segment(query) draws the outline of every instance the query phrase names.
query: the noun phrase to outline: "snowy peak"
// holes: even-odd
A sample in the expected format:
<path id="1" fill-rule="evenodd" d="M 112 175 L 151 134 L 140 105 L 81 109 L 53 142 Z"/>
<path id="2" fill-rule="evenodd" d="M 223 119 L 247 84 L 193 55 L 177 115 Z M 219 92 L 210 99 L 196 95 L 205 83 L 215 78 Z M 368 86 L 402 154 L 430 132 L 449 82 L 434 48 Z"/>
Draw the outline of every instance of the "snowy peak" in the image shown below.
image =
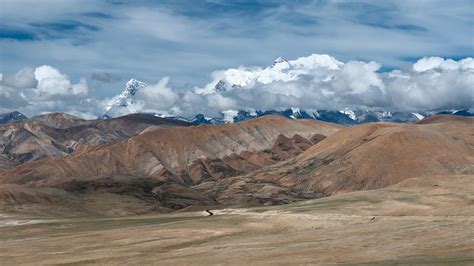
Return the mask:
<path id="1" fill-rule="evenodd" d="M 354 111 L 347 108 L 343 110 L 338 111 L 341 113 L 346 115 L 351 119 L 355 121 L 357 118 L 357 117 Z"/>
<path id="2" fill-rule="evenodd" d="M 115 106 L 116 107 L 124 107 L 129 105 L 131 101 L 131 97 L 132 97 L 136 94 L 138 90 L 147 86 L 149 85 L 145 83 L 134 79 L 132 79 L 127 82 L 124 90 L 121 94 L 114 97 L 112 99 L 109 104 L 108 110 L 109 110 Z"/>
<path id="3" fill-rule="evenodd" d="M 21 113 L 17 111 L 15 111 L 8 113 L 0 114 L 0 125 L 15 121 L 19 121 L 26 120 L 27 118 L 26 116 Z"/>
<path id="4" fill-rule="evenodd" d="M 418 113 L 410 113 L 412 114 L 419 120 L 425 119 L 423 118 L 426 117 Z"/>
<path id="5" fill-rule="evenodd" d="M 273 63 L 272 66 L 275 66 L 277 64 L 286 62 L 288 61 L 283 58 L 283 57 L 279 56 L 281 57 L 276 58 Z"/>
<path id="6" fill-rule="evenodd" d="M 218 92 L 222 92 L 226 91 L 226 82 L 222 80 L 218 80 L 220 81 L 215 85 L 215 91 Z"/>
<path id="7" fill-rule="evenodd" d="M 137 80 L 135 79 L 130 79 L 126 84 L 126 86 L 124 92 L 121 94 L 127 95 L 125 96 L 131 95 L 135 95 L 137 91 L 141 88 L 148 86 L 148 84 Z"/>
<path id="8" fill-rule="evenodd" d="M 316 71 L 323 73 L 341 69 L 345 64 L 328 55 L 312 54 L 312 55 L 288 61 L 281 57 L 276 58 L 272 65 L 264 68 L 258 67 L 246 67 L 232 68 L 221 71 L 214 72 L 214 80 L 203 88 L 196 88 L 195 92 L 199 94 L 208 94 L 219 93 L 232 90 L 236 88 L 252 88 L 261 85 L 267 85 L 276 82 L 287 82 L 299 80 L 300 78 Z"/>
<path id="9" fill-rule="evenodd" d="M 106 112 L 103 117 L 114 117 L 128 114 L 137 112 L 136 110 L 132 110 L 131 106 L 133 105 L 134 101 L 134 97 L 139 90 L 143 88 L 148 86 L 148 84 L 144 82 L 139 81 L 135 79 L 132 79 L 127 82 L 125 87 L 122 93 L 113 97 L 108 103 L 106 108 Z"/>

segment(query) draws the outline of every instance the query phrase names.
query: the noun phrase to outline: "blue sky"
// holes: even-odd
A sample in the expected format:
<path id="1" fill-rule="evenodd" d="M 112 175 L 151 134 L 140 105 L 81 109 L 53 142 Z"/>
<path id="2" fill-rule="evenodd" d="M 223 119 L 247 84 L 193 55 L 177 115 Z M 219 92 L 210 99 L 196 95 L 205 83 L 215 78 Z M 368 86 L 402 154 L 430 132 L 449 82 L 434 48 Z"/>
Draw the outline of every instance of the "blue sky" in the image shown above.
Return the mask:
<path id="1" fill-rule="evenodd" d="M 474 0 L 402 0 L 394 1 L 296 0 L 292 1 L 168 0 L 157 1 L 143 0 L 0 0 L 0 112 L 19 110 L 29 115 L 58 111 L 69 112 L 87 117 L 103 114 L 110 98 L 120 93 L 129 79 L 134 78 L 154 85 L 143 92 L 134 109 L 144 111 L 191 115 L 198 112 L 212 115 L 230 109 L 284 108 L 289 107 L 314 108 L 380 108 L 394 110 L 434 110 L 464 108 L 472 108 L 474 99 L 474 16 Z M 199 95 L 200 89 L 212 86 L 222 78 L 229 82 L 236 77 L 228 69 L 239 68 L 240 78 L 259 73 L 279 56 L 290 60 L 305 57 L 301 62 L 311 60 L 313 54 L 328 54 L 341 62 L 337 71 L 312 65 L 304 70 L 305 74 L 290 82 L 278 80 L 270 84 L 251 84 L 241 90 L 231 90 L 215 95 Z M 265 103 L 255 100 L 270 94 Z M 319 63 L 324 65 L 328 58 L 321 57 Z"/>
<path id="2" fill-rule="evenodd" d="M 164 76 L 169 76 L 174 87 L 181 89 L 204 85 L 208 81 L 211 71 L 242 65 L 267 66 L 279 55 L 289 59 L 316 53 L 329 54 L 342 61 L 355 60 L 376 61 L 384 65 L 382 69 L 402 68 L 424 56 L 433 55 L 450 58 L 462 58 L 474 55 L 473 40 L 474 1 L 327 1 L 323 0 L 269 1 L 222 1 L 218 0 L 202 1 L 139 1 L 103 0 L 85 1 L 35 0 L 2 0 L 0 29 L 1 73 L 11 73 L 26 66 L 34 67 L 45 64 L 55 67 L 66 73 L 74 80 L 84 77 L 88 79 L 93 94 L 100 97 L 112 95 L 120 91 L 124 82 L 132 77 L 155 83 Z"/>

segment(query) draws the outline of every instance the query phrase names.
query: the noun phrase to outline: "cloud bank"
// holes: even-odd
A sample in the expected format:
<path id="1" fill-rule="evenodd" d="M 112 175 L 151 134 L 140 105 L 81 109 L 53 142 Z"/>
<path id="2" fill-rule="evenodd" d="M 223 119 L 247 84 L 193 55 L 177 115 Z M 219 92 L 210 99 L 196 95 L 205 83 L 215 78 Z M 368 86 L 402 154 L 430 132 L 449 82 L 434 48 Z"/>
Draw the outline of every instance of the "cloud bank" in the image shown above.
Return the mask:
<path id="1" fill-rule="evenodd" d="M 43 65 L 35 68 L 26 67 L 13 74 L 2 74 L 0 84 L 0 112 L 7 112 L 15 110 L 20 111 L 30 116 L 44 113 L 55 112 L 65 112 L 87 118 L 95 118 L 102 110 L 100 101 L 89 96 L 88 94 L 89 88 L 85 79 L 80 79 L 77 83 L 73 83 L 69 80 L 68 76 L 62 73 L 57 69 L 47 65 Z"/>
<path id="2" fill-rule="evenodd" d="M 220 108 L 219 104 L 213 103 L 217 100 L 224 104 L 220 109 L 231 109 L 236 106 L 241 109 L 263 109 L 297 107 L 305 109 L 327 109 L 360 108 L 364 109 L 377 108 L 399 111 L 418 111 L 471 108 L 473 104 L 474 86 L 474 62 L 472 58 L 466 58 L 458 61 L 436 57 L 427 57 L 419 60 L 409 68 L 402 70 L 396 70 L 380 73 L 381 64 L 375 62 L 351 61 L 343 63 L 328 55 L 313 55 L 286 62 L 279 57 L 272 66 L 265 68 L 255 68 L 243 67 L 221 71 L 217 71 L 212 74 L 214 80 L 203 88 L 198 88 L 194 90 L 197 94 L 206 95 L 213 95 L 209 102 L 214 108 Z"/>
<path id="3" fill-rule="evenodd" d="M 474 94 L 474 60 L 470 57 L 459 60 L 445 59 L 438 57 L 424 57 L 405 69 L 381 72 L 382 65 L 376 62 L 352 61 L 342 62 L 331 56 L 314 54 L 309 56 L 287 61 L 279 57 L 270 67 L 241 67 L 214 71 L 211 75 L 211 81 L 204 86 L 178 90 L 170 86 L 168 76 L 153 85 L 143 84 L 128 100 L 117 107 L 112 115 L 121 115 L 132 112 L 147 112 L 168 115 L 189 117 L 201 113 L 210 116 L 215 116 L 222 112 L 227 113 L 237 110 L 265 110 L 290 108 L 339 110 L 347 108 L 352 109 L 380 109 L 394 111 L 432 111 L 473 108 Z M 24 68 L 15 73 L 2 75 L 0 91 L 0 112 L 18 110 L 29 115 L 57 111 L 67 112 L 89 118 L 96 117 L 106 113 L 112 99 L 96 99 L 89 94 L 89 88 L 85 78 L 73 83 L 65 74 L 53 67 L 44 65 L 36 68 Z"/>

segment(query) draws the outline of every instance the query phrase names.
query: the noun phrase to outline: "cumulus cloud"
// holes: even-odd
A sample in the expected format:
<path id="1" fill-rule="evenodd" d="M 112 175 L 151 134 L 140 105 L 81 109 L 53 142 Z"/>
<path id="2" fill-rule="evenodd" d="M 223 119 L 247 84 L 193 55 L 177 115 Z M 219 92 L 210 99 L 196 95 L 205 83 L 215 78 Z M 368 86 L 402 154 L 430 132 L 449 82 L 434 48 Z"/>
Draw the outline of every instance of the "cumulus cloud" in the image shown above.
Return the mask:
<path id="1" fill-rule="evenodd" d="M 307 109 L 323 109 L 338 110 L 346 108 L 365 109 L 382 109 L 394 111 L 432 111 L 450 109 L 468 109 L 473 107 L 474 85 L 474 62 L 472 58 L 466 58 L 459 61 L 437 57 L 426 57 L 419 60 L 406 70 L 394 70 L 390 72 L 379 72 L 382 66 L 376 62 L 351 61 L 343 63 L 328 55 L 313 55 L 288 61 L 278 58 L 273 65 L 265 68 L 240 66 L 239 68 L 216 71 L 211 74 L 213 80 L 201 88 L 195 88 L 193 92 L 205 98 L 209 108 L 221 111 L 240 109 L 249 110 L 281 109 L 291 107 L 295 107 Z M 191 97 L 188 92 L 187 98 Z"/>
<path id="2" fill-rule="evenodd" d="M 111 99 L 104 99 L 103 104 L 107 110 L 106 114 L 109 116 L 116 116 L 125 115 L 129 113 L 145 112 L 146 113 L 157 113 L 167 115 L 172 115 L 180 113 L 179 105 L 181 105 L 180 98 L 176 92 L 171 89 L 168 85 L 169 78 L 164 76 L 157 84 L 151 85 L 133 79 L 128 82 L 123 93 L 114 97 Z"/>
<path id="3" fill-rule="evenodd" d="M 283 109 L 294 107 L 305 109 L 318 109 L 339 110 L 347 108 L 358 109 L 381 109 L 393 111 L 429 111 L 471 108 L 473 104 L 474 64 L 471 57 L 457 61 L 438 57 L 427 57 L 419 60 L 406 70 L 395 70 L 388 72 L 380 72 L 382 65 L 376 62 L 350 61 L 344 63 L 328 55 L 313 55 L 288 61 L 278 58 L 273 65 L 266 67 L 241 67 L 215 71 L 211 75 L 212 81 L 202 87 L 183 93 L 177 93 L 170 97 L 163 96 L 155 85 L 143 90 L 145 97 L 141 97 L 142 104 L 148 107 L 141 110 L 160 110 L 163 114 L 163 104 L 173 111 L 174 115 L 192 116 L 198 113 L 213 115 L 218 113 L 231 114 L 240 109 L 251 111 L 256 110 Z M 158 100 L 161 106 L 153 106 Z"/>
<path id="4" fill-rule="evenodd" d="M 161 79 L 157 84 L 148 86 L 141 89 L 137 92 L 136 97 L 136 101 L 140 104 L 142 104 L 145 110 L 149 110 L 151 111 L 156 110 L 165 111 L 171 108 L 176 105 L 178 100 L 178 96 L 168 85 L 169 77 L 164 77 L 166 78 Z"/>
<path id="5" fill-rule="evenodd" d="M 416 72 L 423 72 L 432 70 L 437 71 L 453 71 L 459 69 L 463 71 L 470 70 L 474 70 L 474 62 L 472 58 L 466 58 L 459 61 L 455 61 L 451 59 L 445 59 L 438 57 L 426 57 L 417 61 L 413 66 L 413 70 Z"/>
<path id="6" fill-rule="evenodd" d="M 212 94 L 208 96 L 207 95 L 208 106 L 213 109 L 221 110 L 225 110 L 229 109 L 238 108 L 237 102 L 233 99 L 229 97 L 226 97 L 220 94 Z"/>
<path id="7" fill-rule="evenodd" d="M 93 118 L 101 111 L 97 100 L 88 96 L 89 89 L 86 79 L 81 79 L 76 83 L 72 83 L 69 79 L 67 75 L 63 74 L 57 69 L 48 65 L 44 65 L 36 68 L 24 68 L 13 74 L 4 74 L 0 84 L 0 112 L 7 112 L 15 110 L 23 112 L 28 115 L 35 115 L 43 113 L 60 111 L 78 115 L 87 118 Z"/>
<path id="8" fill-rule="evenodd" d="M 34 74 L 35 78 L 38 82 L 37 89 L 39 93 L 50 94 L 50 95 L 59 94 L 65 95 L 70 94 L 88 94 L 88 87 L 85 79 L 81 79 L 79 83 L 75 84 L 71 84 L 67 76 L 59 72 L 59 70 L 47 65 L 43 65 L 35 69 Z"/>
<path id="9" fill-rule="evenodd" d="M 468 58 L 458 61 L 436 57 L 429 57 L 418 60 L 413 66 L 412 71 L 404 72 L 395 70 L 385 75 L 385 81 L 392 100 L 392 104 L 399 109 L 404 110 L 420 110 L 467 109 L 472 108 L 474 104 L 474 62 L 472 58 Z"/>
<path id="10" fill-rule="evenodd" d="M 474 86 L 474 61 L 471 57 L 460 60 L 445 59 L 438 57 L 424 57 L 406 69 L 381 72 L 382 65 L 376 62 L 352 61 L 342 62 L 328 55 L 311 55 L 288 61 L 278 58 L 273 65 L 266 67 L 240 67 L 215 71 L 211 75 L 211 81 L 204 86 L 180 91 L 171 88 L 168 77 L 161 79 L 158 83 L 150 85 L 138 82 L 139 88 L 125 100 L 125 94 L 109 99 L 98 100 L 88 95 L 89 89 L 85 79 L 81 79 L 76 83 L 71 82 L 67 76 L 51 66 L 41 66 L 34 69 L 23 69 L 13 75 L 3 75 L 0 93 L 1 110 L 12 109 L 34 113 L 53 111 L 64 111 L 91 117 L 103 115 L 106 111 L 112 116 L 124 115 L 128 113 L 145 112 L 188 117 L 201 113 L 208 116 L 214 116 L 220 113 L 233 114 L 237 110 L 260 110 L 283 109 L 291 107 L 309 110 L 325 109 L 329 110 L 358 109 L 381 109 L 389 111 L 435 111 L 451 109 L 468 109 L 473 107 Z M 112 100 L 118 103 L 116 108 L 110 110 Z M 36 82 L 30 82 L 33 75 Z"/>
<path id="11" fill-rule="evenodd" d="M 7 74 L 3 75 L 2 79 L 2 83 L 8 86 L 15 88 L 31 88 L 36 86 L 37 85 L 37 81 L 35 78 L 34 73 L 35 69 L 30 67 L 26 67 L 13 74 Z"/>

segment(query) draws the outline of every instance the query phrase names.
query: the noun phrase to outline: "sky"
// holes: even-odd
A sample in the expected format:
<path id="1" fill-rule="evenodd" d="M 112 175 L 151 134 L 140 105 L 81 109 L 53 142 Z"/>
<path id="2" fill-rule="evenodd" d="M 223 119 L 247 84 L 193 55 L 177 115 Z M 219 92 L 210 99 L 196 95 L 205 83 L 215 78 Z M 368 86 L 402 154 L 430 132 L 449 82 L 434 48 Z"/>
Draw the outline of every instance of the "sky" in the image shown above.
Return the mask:
<path id="1" fill-rule="evenodd" d="M 159 111 L 177 114 L 190 115 L 194 112 L 214 113 L 231 109 L 254 109 L 290 106 L 309 108 L 375 107 L 408 110 L 455 108 L 470 108 L 472 104 L 472 91 L 473 71 L 465 59 L 474 56 L 474 1 L 449 0 L 389 1 L 339 1 L 317 0 L 273 1 L 221 0 L 184 1 L 59 0 L 0 0 L 0 71 L 2 78 L 0 90 L 0 112 L 18 109 L 30 115 L 54 111 L 66 111 L 89 117 L 99 114 L 106 108 L 108 99 L 120 93 L 129 79 L 134 78 L 152 85 L 136 104 L 139 111 Z M 203 94 L 203 88 L 215 85 L 218 77 L 228 79 L 228 70 L 239 69 L 257 75 L 280 56 L 288 60 L 296 60 L 313 54 L 327 55 L 344 64 L 337 70 L 311 65 L 298 75 L 298 80 L 274 80 L 266 85 L 257 81 L 238 90 L 230 88 L 224 93 Z M 260 106 L 249 98 L 268 92 L 277 99 Z M 414 70 L 414 65 L 424 58 L 431 64 L 431 74 Z M 165 104 L 148 103 L 146 98 L 160 100 L 163 95 Z M 303 86 L 309 90 L 299 93 L 289 93 L 283 90 L 298 91 Z M 452 61 L 459 65 L 455 69 L 447 67 Z M 363 72 L 350 62 L 360 62 Z M 373 77 L 363 80 L 357 80 L 372 73 Z M 328 85 L 324 80 L 329 78 L 335 80 Z M 409 76 L 409 83 L 399 76 Z M 455 95 L 451 98 L 441 102 L 448 95 Z M 426 83 L 435 88 L 424 88 Z M 399 71 L 398 80 L 393 81 Z M 439 63 L 441 59 L 449 63 Z"/>

